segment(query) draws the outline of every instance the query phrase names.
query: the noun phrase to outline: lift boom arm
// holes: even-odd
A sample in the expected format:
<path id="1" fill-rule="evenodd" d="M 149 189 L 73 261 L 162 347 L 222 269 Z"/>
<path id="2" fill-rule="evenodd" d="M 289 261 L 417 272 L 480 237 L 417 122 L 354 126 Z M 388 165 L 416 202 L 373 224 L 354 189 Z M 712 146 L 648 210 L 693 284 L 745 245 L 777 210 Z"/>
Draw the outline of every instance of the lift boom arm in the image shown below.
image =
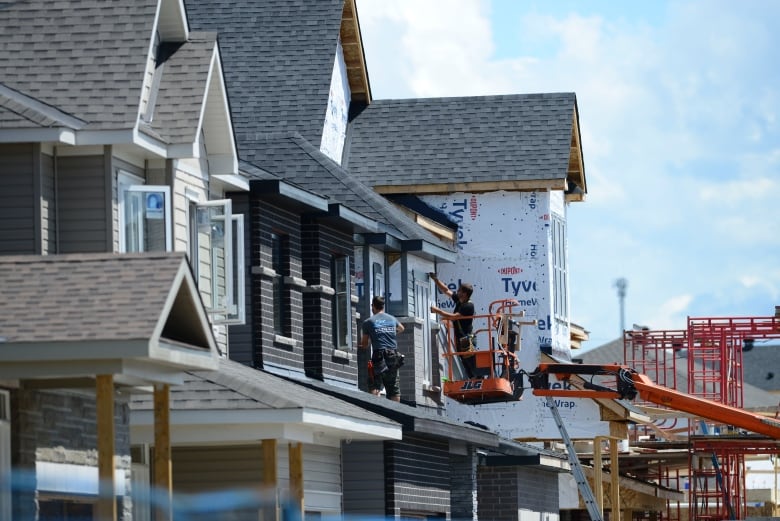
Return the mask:
<path id="1" fill-rule="evenodd" d="M 634 399 L 638 394 L 643 400 L 725 424 L 768 436 L 774 439 L 780 439 L 780 421 L 716 402 L 682 393 L 656 384 L 648 377 L 622 365 L 575 364 L 558 363 L 541 363 L 534 372 L 528 375 L 534 395 L 542 396 L 589 398 Z M 571 375 L 615 375 L 617 382 L 617 389 L 612 389 L 585 381 L 582 389 L 551 389 L 549 375 L 555 375 L 558 380 L 570 380 Z"/>

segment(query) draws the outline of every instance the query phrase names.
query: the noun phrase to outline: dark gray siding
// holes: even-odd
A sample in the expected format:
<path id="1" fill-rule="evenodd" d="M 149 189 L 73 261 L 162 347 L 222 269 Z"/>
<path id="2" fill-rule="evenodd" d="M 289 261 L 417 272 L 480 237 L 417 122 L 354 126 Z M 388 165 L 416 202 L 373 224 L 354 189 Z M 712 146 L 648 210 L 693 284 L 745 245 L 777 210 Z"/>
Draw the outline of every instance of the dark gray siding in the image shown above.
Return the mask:
<path id="1" fill-rule="evenodd" d="M 383 442 L 366 442 L 354 441 L 350 443 L 342 443 L 343 459 L 342 463 L 343 473 L 343 502 L 345 514 L 378 515 L 384 515 L 386 508 L 385 500 L 384 463 L 384 455 Z"/>
<path id="2" fill-rule="evenodd" d="M 32 254 L 39 253 L 36 247 L 36 223 L 34 178 L 35 150 L 33 145 L 8 145 L 2 144 L 0 148 L 0 254 Z"/>
<path id="3" fill-rule="evenodd" d="M 59 219 L 60 253 L 80 253 L 109 251 L 108 246 L 112 236 L 107 208 L 109 187 L 107 187 L 105 172 L 105 159 L 103 155 L 95 156 L 58 157 L 57 162 L 58 173 L 57 182 L 59 209 Z"/>
<path id="4" fill-rule="evenodd" d="M 450 517 L 450 458 L 448 442 L 406 435 L 402 441 L 388 442 L 385 454 L 385 472 L 388 482 L 387 502 L 388 506 L 387 514 L 396 517 L 409 513 L 423 513 L 429 516 Z"/>
<path id="5" fill-rule="evenodd" d="M 483 467 L 478 468 L 478 502 L 480 519 L 518 519 L 518 509 L 542 514 L 547 513 L 557 517 L 559 512 L 558 503 L 558 475 L 553 472 L 547 472 L 534 468 L 510 466 L 504 467 Z"/>
<path id="6" fill-rule="evenodd" d="M 244 194 L 231 194 L 233 214 L 244 214 L 244 244 L 245 286 L 245 311 L 246 321 L 244 325 L 229 326 L 229 355 L 230 359 L 249 366 L 253 366 L 253 358 L 252 323 L 253 319 L 252 308 L 252 278 L 251 274 L 252 260 L 251 233 L 252 229 L 250 215 L 248 196 Z"/>

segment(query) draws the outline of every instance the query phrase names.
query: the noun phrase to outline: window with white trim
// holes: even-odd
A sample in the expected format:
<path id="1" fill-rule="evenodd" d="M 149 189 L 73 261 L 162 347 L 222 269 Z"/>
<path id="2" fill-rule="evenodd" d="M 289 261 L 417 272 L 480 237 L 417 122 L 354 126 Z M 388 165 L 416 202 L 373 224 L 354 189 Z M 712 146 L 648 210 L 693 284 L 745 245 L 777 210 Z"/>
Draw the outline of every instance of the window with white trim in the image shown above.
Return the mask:
<path id="1" fill-rule="evenodd" d="M 232 214 L 232 203 L 229 199 L 191 203 L 190 226 L 190 249 L 191 263 L 206 310 L 210 313 L 213 324 L 243 324 L 245 320 L 244 222 L 242 214 Z"/>
<path id="2" fill-rule="evenodd" d="M 170 186 L 143 185 L 143 179 L 121 171 L 118 176 L 119 251 L 123 253 L 130 252 L 171 251 L 172 247 L 171 226 L 171 197 Z"/>
<path id="3" fill-rule="evenodd" d="M 350 276 L 350 256 L 333 256 L 331 272 L 333 289 L 335 290 L 335 294 L 333 298 L 333 342 L 335 348 L 345 350 L 351 348 L 352 344 L 351 319 Z"/>
<path id="4" fill-rule="evenodd" d="M 555 317 L 564 320 L 568 320 L 568 276 L 566 260 L 566 242 L 565 223 L 561 218 L 554 214 L 552 215 L 552 246 L 553 268 L 553 309 Z"/>

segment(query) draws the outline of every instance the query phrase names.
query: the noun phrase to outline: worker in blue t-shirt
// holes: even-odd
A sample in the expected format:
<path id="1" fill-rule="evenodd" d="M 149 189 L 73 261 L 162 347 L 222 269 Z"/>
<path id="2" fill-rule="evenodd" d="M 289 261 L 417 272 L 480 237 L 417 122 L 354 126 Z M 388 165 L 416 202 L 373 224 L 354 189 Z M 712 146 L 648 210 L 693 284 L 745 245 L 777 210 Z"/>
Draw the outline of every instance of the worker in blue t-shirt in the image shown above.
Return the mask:
<path id="1" fill-rule="evenodd" d="M 363 335 L 361 341 L 360 348 L 367 348 L 370 340 L 372 347 L 371 361 L 373 366 L 373 377 L 371 381 L 370 389 L 373 394 L 378 395 L 384 386 L 387 398 L 396 401 L 400 401 L 400 381 L 399 370 L 402 360 L 397 351 L 397 335 L 404 331 L 403 325 L 393 316 L 384 312 L 384 298 L 380 296 L 375 296 L 372 301 L 372 316 L 363 323 L 362 328 Z"/>

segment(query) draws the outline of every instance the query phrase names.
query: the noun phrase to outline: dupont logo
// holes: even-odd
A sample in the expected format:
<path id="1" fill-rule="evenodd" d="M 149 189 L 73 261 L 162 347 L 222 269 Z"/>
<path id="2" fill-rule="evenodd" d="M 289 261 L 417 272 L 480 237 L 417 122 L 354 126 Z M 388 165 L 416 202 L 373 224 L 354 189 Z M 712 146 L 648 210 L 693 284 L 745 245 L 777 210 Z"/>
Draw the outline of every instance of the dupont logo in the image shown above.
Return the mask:
<path id="1" fill-rule="evenodd" d="M 523 269 L 519 267 L 513 266 L 506 266 L 508 267 L 503 267 L 498 269 L 499 274 L 508 275 L 517 274 L 523 272 Z"/>
<path id="2" fill-rule="evenodd" d="M 471 220 L 475 220 L 478 214 L 478 203 L 476 195 L 472 195 L 469 202 L 469 211 L 471 219 Z"/>

